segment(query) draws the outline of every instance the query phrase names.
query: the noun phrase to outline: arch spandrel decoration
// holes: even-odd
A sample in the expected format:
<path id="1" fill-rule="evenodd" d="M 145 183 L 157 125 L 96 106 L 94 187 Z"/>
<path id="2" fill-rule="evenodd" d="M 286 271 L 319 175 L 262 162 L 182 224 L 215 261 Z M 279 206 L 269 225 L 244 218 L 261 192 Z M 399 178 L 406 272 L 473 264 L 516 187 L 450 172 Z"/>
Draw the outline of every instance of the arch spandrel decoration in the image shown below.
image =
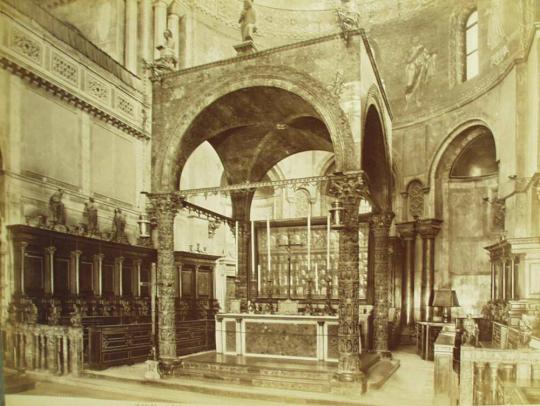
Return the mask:
<path id="1" fill-rule="evenodd" d="M 178 115 L 178 111 L 184 112 L 168 125 L 162 123 L 154 124 L 156 136 L 161 142 L 154 148 L 154 162 L 152 183 L 154 191 L 166 191 L 175 190 L 180 173 L 187 158 L 200 141 L 194 137 L 183 139 L 200 113 L 222 97 L 235 91 L 252 87 L 275 87 L 295 94 L 310 104 L 319 115 L 329 131 L 335 153 L 337 170 L 346 171 L 359 169 L 360 162 L 355 162 L 353 136 L 347 116 L 339 106 L 339 100 L 327 90 L 326 86 L 309 75 L 289 67 L 279 66 L 250 66 L 233 72 L 229 72 L 213 79 L 211 83 L 205 82 L 197 85 L 181 96 L 182 101 L 172 98 L 160 106 L 155 106 L 160 112 L 161 117 L 173 117 Z M 167 88 L 166 93 L 171 96 L 175 93 Z"/>

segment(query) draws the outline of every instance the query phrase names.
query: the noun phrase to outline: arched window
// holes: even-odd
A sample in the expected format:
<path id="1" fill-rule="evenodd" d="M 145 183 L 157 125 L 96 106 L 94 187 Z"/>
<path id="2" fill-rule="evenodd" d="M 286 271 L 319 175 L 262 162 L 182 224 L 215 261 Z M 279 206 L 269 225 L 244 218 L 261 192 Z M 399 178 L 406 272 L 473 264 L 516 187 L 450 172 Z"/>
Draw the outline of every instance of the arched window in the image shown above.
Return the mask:
<path id="1" fill-rule="evenodd" d="M 479 66 L 478 33 L 478 13 L 475 9 L 470 15 L 467 20 L 465 28 L 465 80 L 468 80 L 478 75 L 479 71 Z"/>

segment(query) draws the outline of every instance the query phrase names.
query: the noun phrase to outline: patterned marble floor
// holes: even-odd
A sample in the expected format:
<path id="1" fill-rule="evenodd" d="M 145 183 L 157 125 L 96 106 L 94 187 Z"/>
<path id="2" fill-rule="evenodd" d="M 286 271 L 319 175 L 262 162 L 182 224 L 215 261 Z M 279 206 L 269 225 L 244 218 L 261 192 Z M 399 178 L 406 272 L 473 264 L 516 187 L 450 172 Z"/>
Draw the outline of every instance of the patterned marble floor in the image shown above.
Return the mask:
<path id="1" fill-rule="evenodd" d="M 89 378 L 58 379 L 52 382 L 38 383 L 35 389 L 20 395 L 7 397 L 7 406 L 18 406 L 50 404 L 52 399 L 46 396 L 62 396 L 53 402 L 55 406 L 65 406 L 75 404 L 99 406 L 103 405 L 134 406 L 149 406 L 163 402 L 170 404 L 195 405 L 230 405 L 247 406 L 282 405 L 284 403 L 258 400 L 255 392 L 249 398 L 227 397 L 197 391 L 142 385 L 138 382 L 118 382 L 107 378 L 121 373 L 125 377 L 140 377 L 144 370 L 144 365 L 137 365 L 130 367 L 122 367 L 105 371 L 103 379 Z M 360 398 L 354 400 L 357 405 L 374 406 L 433 406 L 433 363 L 421 359 L 415 353 L 413 347 L 407 347 L 394 352 L 394 357 L 401 361 L 401 366 L 380 390 L 372 390 Z M 333 398 L 333 394 L 313 394 L 308 402 L 304 397 L 298 404 L 318 405 Z M 222 387 L 228 387 L 232 390 L 238 390 L 238 385 L 222 385 Z M 250 388 L 250 391 L 270 391 L 272 389 Z M 110 399 L 111 403 L 94 401 L 90 399 Z M 339 397 L 335 396 L 334 401 L 339 401 Z M 210 387 L 218 385 L 210 383 Z M 72 398 L 77 398 L 76 404 Z"/>

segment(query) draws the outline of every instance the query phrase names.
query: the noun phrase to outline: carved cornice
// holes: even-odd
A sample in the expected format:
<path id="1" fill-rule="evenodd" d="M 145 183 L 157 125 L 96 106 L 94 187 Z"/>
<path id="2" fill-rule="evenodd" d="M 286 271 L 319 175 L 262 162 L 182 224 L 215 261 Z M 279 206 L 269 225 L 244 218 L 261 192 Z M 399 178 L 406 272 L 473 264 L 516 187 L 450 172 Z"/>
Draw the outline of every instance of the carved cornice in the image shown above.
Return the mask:
<path id="1" fill-rule="evenodd" d="M 66 90 L 47 80 L 47 79 L 4 57 L 0 57 L 0 67 L 22 78 L 30 83 L 43 89 L 57 97 L 98 118 L 116 127 L 121 130 L 138 138 L 145 139 L 150 139 L 149 135 L 131 126 L 114 116 L 104 111 Z"/>
<path id="2" fill-rule="evenodd" d="M 425 239 L 432 239 L 436 237 L 440 230 L 442 225 L 443 221 L 438 219 L 424 219 L 422 220 L 418 220 L 416 228 L 419 234 Z"/>

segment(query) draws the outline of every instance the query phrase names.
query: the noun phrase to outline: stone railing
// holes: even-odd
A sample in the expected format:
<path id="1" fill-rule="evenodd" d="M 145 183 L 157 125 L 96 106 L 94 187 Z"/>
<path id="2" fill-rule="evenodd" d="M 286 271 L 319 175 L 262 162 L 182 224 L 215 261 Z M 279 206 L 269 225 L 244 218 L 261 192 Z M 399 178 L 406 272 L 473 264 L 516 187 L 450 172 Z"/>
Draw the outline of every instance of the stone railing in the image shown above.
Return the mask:
<path id="1" fill-rule="evenodd" d="M 5 345 L 4 350 L 5 365 L 10 368 L 28 370 L 47 371 L 56 375 L 74 374 L 78 375 L 83 365 L 83 327 L 50 326 L 42 324 L 25 324 L 19 323 L 13 324 L 9 323 L 2 327 L 2 333 Z"/>
<path id="2" fill-rule="evenodd" d="M 510 400 L 506 398 L 513 392 L 512 388 L 531 388 L 540 377 L 540 351 L 528 348 L 507 350 L 496 348 L 481 348 L 463 345 L 461 351 L 459 389 L 459 406 L 484 405 L 496 405 L 507 404 Z"/>

